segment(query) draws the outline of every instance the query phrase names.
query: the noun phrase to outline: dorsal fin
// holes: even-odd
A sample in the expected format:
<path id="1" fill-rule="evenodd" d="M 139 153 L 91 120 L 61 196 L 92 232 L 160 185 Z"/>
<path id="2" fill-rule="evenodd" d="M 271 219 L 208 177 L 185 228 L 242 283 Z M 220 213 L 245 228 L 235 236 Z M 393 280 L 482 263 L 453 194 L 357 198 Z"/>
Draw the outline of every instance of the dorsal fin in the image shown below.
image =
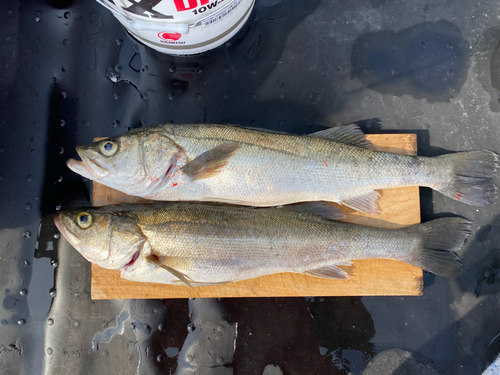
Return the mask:
<path id="1" fill-rule="evenodd" d="M 324 217 L 331 220 L 340 220 L 345 218 L 345 214 L 341 210 L 334 206 L 331 202 L 319 201 L 314 201 L 312 202 L 307 202 L 291 204 L 282 206 L 282 208 L 295 211 L 300 212 L 308 213 Z"/>
<path id="2" fill-rule="evenodd" d="M 319 131 L 314 133 L 308 134 L 309 137 L 321 138 L 339 142 L 355 146 L 372 150 L 376 150 L 374 146 L 370 141 L 366 139 L 366 136 L 356 124 L 351 124 L 343 126 L 334 127 Z"/>

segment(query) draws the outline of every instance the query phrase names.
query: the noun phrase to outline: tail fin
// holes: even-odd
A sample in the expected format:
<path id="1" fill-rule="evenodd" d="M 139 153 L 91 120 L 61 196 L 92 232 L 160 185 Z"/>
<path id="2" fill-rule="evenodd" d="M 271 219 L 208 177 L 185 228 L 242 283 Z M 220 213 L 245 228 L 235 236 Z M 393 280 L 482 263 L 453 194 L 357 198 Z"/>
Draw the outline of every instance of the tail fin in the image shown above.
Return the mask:
<path id="1" fill-rule="evenodd" d="M 426 223 L 413 226 L 412 228 L 420 234 L 422 242 L 420 244 L 409 263 L 424 269 L 435 274 L 449 278 L 455 278 L 461 275 L 463 271 L 463 267 L 459 260 L 455 252 L 462 246 L 469 235 L 471 233 L 469 229 L 472 223 L 465 219 L 456 217 L 454 218 L 445 218 L 433 220 Z"/>
<path id="2" fill-rule="evenodd" d="M 498 157 L 495 153 L 486 150 L 480 151 L 462 152 L 441 156 L 438 158 L 451 164 L 453 169 L 451 178 L 439 191 L 443 194 L 451 198 L 464 203 L 475 206 L 483 206 L 495 203 L 497 196 L 497 187 L 493 182 L 493 178 L 498 165 Z"/>

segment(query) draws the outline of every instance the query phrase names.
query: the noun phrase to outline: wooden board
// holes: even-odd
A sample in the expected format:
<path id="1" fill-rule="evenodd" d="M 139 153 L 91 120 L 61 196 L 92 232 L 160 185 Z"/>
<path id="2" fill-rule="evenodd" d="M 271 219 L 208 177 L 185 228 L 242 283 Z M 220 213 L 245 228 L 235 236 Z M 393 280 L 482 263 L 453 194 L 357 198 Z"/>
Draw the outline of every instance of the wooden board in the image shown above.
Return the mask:
<path id="1" fill-rule="evenodd" d="M 288 273 L 276 274 L 219 286 L 197 287 L 193 289 L 183 285 L 177 286 L 134 282 L 122 279 L 119 271 L 104 269 L 92 263 L 91 292 L 91 299 L 133 299 L 166 298 L 233 297 L 294 296 L 363 296 L 386 295 L 421 295 L 423 288 L 421 269 L 404 263 L 391 260 L 368 259 L 355 261 L 348 280 L 329 280 L 300 274 Z M 420 223 L 419 187 L 408 188 L 388 189 L 381 190 L 380 208 L 383 212 L 379 215 L 366 215 L 341 206 L 341 210 L 347 215 L 345 221 L 371 226 L 387 228 L 397 228 Z M 416 155 L 416 134 L 383 134 L 367 136 L 380 150 L 404 154 Z M 145 202 L 146 199 L 131 197 L 95 182 L 93 186 L 93 205 L 99 206 L 129 202 Z"/>

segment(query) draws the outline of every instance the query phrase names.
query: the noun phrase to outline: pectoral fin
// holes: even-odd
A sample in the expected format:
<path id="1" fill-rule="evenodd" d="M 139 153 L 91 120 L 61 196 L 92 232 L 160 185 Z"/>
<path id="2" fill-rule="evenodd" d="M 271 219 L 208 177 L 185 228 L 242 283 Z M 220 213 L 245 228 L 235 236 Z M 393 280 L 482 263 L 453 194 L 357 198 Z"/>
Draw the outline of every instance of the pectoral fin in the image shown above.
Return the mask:
<path id="1" fill-rule="evenodd" d="M 234 153 L 239 147 L 239 143 L 230 143 L 217 146 L 203 153 L 185 165 L 181 170 L 186 175 L 193 179 L 203 179 L 211 177 L 221 171 L 221 170 L 228 162 Z"/>
<path id="2" fill-rule="evenodd" d="M 155 265 L 164 269 L 172 274 L 177 277 L 180 281 L 184 283 L 191 288 L 194 288 L 188 279 L 189 277 L 181 272 L 178 271 L 173 268 L 168 266 L 165 264 L 161 262 L 154 256 L 150 256 L 146 258 L 147 261 Z"/>

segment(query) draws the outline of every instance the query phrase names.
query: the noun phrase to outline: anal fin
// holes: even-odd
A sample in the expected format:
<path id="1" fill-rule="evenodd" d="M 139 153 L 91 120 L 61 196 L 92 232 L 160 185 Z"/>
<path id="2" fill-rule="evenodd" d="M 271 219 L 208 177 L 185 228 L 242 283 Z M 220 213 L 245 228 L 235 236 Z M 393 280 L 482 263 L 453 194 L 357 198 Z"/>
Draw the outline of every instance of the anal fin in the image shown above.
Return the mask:
<path id="1" fill-rule="evenodd" d="M 327 266 L 316 269 L 306 271 L 305 274 L 321 278 L 332 279 L 349 279 L 348 273 L 335 265 L 330 265 L 332 266 Z M 345 266 L 350 265 L 345 262 L 340 262 L 337 264 Z"/>
<path id="2" fill-rule="evenodd" d="M 382 194 L 376 191 L 372 191 L 360 196 L 341 201 L 340 203 L 355 210 L 368 214 L 379 214 L 380 210 L 378 204 L 378 200 Z"/>

